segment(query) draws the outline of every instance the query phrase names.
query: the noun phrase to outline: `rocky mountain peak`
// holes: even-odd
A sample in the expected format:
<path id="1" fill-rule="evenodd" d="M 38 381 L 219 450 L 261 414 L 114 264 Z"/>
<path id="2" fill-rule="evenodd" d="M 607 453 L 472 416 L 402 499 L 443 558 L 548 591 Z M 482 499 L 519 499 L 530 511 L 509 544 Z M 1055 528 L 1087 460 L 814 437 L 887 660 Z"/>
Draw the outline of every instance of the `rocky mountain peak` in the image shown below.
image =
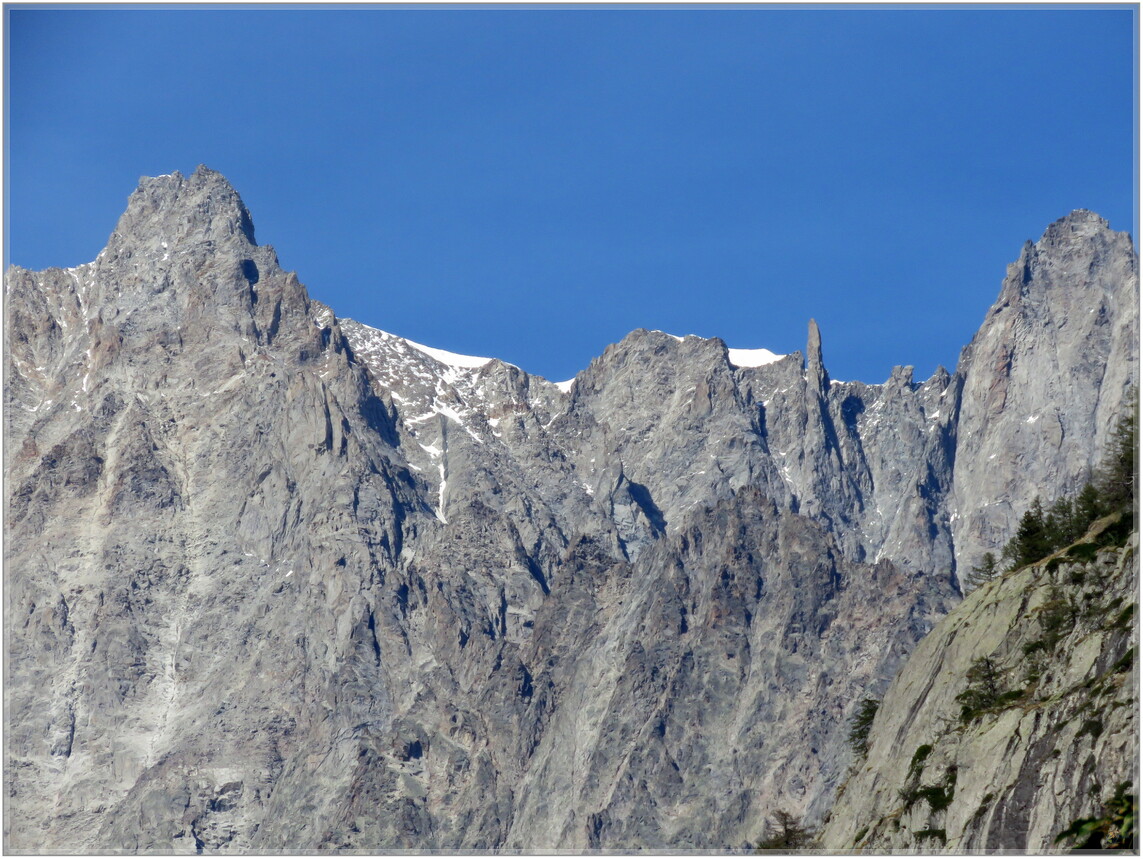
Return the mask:
<path id="1" fill-rule="evenodd" d="M 1055 281 L 1051 278 L 1036 278 L 1034 268 L 1071 265 L 1075 259 L 1085 258 L 1090 262 L 1092 258 L 1113 254 L 1133 256 L 1134 249 L 1130 234 L 1111 229 L 1109 222 L 1096 213 L 1085 209 L 1078 209 L 1048 225 L 1038 242 L 1026 241 L 1017 260 L 1009 265 L 1005 291 L 1000 298 L 1011 300 L 1018 295 L 1027 293 L 1027 284 L 1036 279 L 1040 287 L 1051 287 Z"/>
<path id="2" fill-rule="evenodd" d="M 1138 263 L 1130 234 L 1112 230 L 1105 218 L 1082 208 L 1051 224 L 1036 243 L 1025 243 L 1018 260 L 1009 266 L 998 298 L 970 345 L 963 352 L 956 372 L 964 381 L 954 479 L 957 502 L 956 538 L 959 567 L 967 570 L 987 551 L 995 551 L 1006 541 L 1015 523 L 1050 479 L 1063 491 L 1076 493 L 1091 473 L 1138 377 Z"/>
<path id="3" fill-rule="evenodd" d="M 173 246 L 187 247 L 207 243 L 213 248 L 226 245 L 242 248 L 256 245 L 253 221 L 239 195 L 223 175 L 202 164 L 188 178 L 178 171 L 157 177 L 142 177 L 112 235 L 106 253 L 114 256 L 131 254 L 154 245 L 170 250 Z"/>
<path id="4" fill-rule="evenodd" d="M 1093 211 L 1081 208 L 1075 210 L 1054 222 L 1047 227 L 1040 241 L 1041 244 L 1054 243 L 1082 238 L 1088 238 L 1103 232 L 1114 233 L 1111 229 L 1108 221 Z"/>

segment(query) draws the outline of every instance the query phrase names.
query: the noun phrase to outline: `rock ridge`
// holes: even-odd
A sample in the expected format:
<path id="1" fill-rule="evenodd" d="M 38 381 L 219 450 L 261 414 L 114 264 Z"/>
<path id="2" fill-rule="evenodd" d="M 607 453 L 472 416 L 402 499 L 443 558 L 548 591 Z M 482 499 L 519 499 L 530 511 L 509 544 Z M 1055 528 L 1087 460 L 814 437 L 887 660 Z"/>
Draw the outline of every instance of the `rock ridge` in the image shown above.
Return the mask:
<path id="1" fill-rule="evenodd" d="M 723 341 L 637 330 L 608 348 L 566 386 L 497 360 L 458 357 L 334 315 L 255 236 L 247 207 L 222 175 L 205 168 L 141 181 L 102 254 L 75 269 L 8 270 L 5 287 L 6 743 L 6 849 L 66 852 L 354 850 L 727 849 L 756 841 L 775 806 L 821 820 L 847 767 L 846 723 L 860 699 L 881 694 L 918 641 L 958 603 L 957 572 L 1006 537 L 1030 492 L 1055 498 L 1096 463 L 1137 371 L 1137 268 L 1130 239 L 1083 215 L 1026 248 L 957 369 L 919 382 L 901 366 L 881 385 L 829 380 L 818 325 L 810 321 L 805 352 L 735 362 Z"/>

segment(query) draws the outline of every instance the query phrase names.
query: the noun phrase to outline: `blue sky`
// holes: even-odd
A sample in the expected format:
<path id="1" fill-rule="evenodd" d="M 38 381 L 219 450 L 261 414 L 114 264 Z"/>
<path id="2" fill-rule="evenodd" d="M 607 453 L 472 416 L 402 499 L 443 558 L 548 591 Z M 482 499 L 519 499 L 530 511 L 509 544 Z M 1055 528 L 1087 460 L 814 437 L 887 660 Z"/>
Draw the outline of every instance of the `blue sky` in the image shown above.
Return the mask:
<path id="1" fill-rule="evenodd" d="M 281 262 L 337 313 L 439 348 L 502 358 L 555 381 L 570 377 L 634 327 L 722 337 L 730 346 L 787 352 L 803 348 L 810 316 L 821 325 L 826 364 L 834 378 L 882 382 L 895 364 L 914 364 L 918 380 L 954 362 L 982 320 L 1021 244 L 1076 207 L 1092 209 L 1137 236 L 1135 11 L 1132 7 L 706 8 L 389 9 L 7 7 L 6 262 L 33 268 L 89 262 L 102 248 L 139 177 L 210 165 L 228 176 L 252 212 L 259 242 L 275 245 Z"/>

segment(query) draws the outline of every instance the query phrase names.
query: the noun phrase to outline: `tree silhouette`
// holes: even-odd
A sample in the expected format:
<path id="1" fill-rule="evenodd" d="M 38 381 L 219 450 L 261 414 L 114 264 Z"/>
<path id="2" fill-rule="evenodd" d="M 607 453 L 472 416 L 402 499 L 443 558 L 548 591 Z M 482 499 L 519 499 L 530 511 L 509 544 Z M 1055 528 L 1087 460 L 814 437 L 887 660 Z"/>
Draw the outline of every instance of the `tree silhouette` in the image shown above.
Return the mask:
<path id="1" fill-rule="evenodd" d="M 811 840 L 811 833 L 802 826 L 799 819 L 783 810 L 778 810 L 767 824 L 766 836 L 758 842 L 757 851 L 780 850 L 785 851 L 808 847 Z"/>

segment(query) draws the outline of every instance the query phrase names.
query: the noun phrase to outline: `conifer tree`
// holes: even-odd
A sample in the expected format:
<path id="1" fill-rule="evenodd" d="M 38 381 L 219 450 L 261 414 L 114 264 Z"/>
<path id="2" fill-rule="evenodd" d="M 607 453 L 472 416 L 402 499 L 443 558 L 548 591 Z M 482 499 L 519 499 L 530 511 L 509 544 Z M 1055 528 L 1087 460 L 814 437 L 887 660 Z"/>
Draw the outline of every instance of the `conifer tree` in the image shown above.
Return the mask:
<path id="1" fill-rule="evenodd" d="M 1112 434 L 1099 479 L 1099 487 L 1108 511 L 1135 510 L 1136 474 L 1137 460 L 1136 453 L 1138 441 L 1137 429 L 1138 391 L 1134 390 L 1132 394 L 1127 413 L 1120 418 Z"/>
<path id="2" fill-rule="evenodd" d="M 867 751 L 867 743 L 872 724 L 877 712 L 880 702 L 875 699 L 866 698 L 861 703 L 850 721 L 850 731 L 848 737 L 849 744 L 857 757 L 863 758 Z"/>
<path id="3" fill-rule="evenodd" d="M 1046 526 L 1044 510 L 1038 495 L 1034 500 L 1031 508 L 1024 513 L 1016 534 L 1003 549 L 1002 558 L 1008 562 L 1008 569 L 1017 569 L 1039 560 L 1049 554 L 1053 549 Z"/>
<path id="4" fill-rule="evenodd" d="M 1093 482 L 1087 482 L 1077 497 L 1074 506 L 1074 515 L 1079 531 L 1077 538 L 1085 533 L 1090 524 L 1107 513 L 1104 503 L 1097 488 Z"/>
<path id="5" fill-rule="evenodd" d="M 772 850 L 781 851 L 795 850 L 808 847 L 812 837 L 811 833 L 801 825 L 800 821 L 793 815 L 783 810 L 777 810 L 771 820 L 767 822 L 766 837 L 758 842 L 757 848 L 759 852 Z"/>
<path id="6" fill-rule="evenodd" d="M 966 580 L 966 584 L 970 590 L 975 590 L 996 576 L 999 571 L 997 560 L 993 552 L 986 552 L 978 565 L 974 566 Z"/>

